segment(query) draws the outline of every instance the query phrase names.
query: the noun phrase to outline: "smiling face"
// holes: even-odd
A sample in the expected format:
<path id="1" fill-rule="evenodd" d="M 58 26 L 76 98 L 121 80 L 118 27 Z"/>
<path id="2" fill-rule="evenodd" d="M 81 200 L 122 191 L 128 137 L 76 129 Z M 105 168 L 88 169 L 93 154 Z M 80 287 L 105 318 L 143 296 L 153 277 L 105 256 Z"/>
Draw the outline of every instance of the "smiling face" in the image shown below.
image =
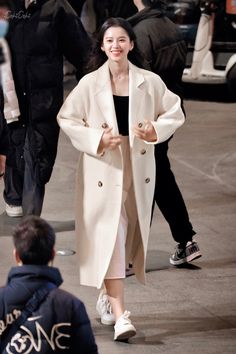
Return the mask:
<path id="1" fill-rule="evenodd" d="M 126 60 L 129 52 L 133 47 L 133 41 L 131 41 L 129 37 L 127 32 L 121 27 L 110 27 L 105 31 L 101 48 L 106 54 L 109 60 L 111 61 L 118 62 L 122 62 Z"/>

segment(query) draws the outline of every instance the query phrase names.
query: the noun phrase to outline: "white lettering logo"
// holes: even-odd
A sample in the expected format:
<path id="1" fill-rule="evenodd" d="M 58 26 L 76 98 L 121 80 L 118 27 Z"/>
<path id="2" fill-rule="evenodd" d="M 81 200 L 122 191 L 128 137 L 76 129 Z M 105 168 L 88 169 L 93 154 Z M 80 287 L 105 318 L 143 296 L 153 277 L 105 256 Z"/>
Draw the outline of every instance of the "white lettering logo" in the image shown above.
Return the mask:
<path id="1" fill-rule="evenodd" d="M 1 336 L 4 331 L 5 331 L 8 326 L 9 325 L 11 324 L 20 316 L 21 312 L 20 310 L 14 309 L 12 312 L 12 313 L 6 315 L 5 320 L 6 321 L 0 320 L 0 334 Z"/>
<path id="2" fill-rule="evenodd" d="M 20 328 L 22 331 L 22 333 L 19 332 L 15 334 L 11 340 L 11 342 L 7 345 L 6 350 L 8 354 L 14 354 L 15 352 L 23 354 L 29 354 L 33 348 L 35 352 L 40 352 L 42 347 L 42 339 L 46 340 L 46 341 L 50 346 L 52 350 L 61 349 L 67 349 L 70 348 L 62 344 L 61 340 L 64 338 L 70 338 L 70 335 L 66 333 L 63 333 L 63 328 L 71 326 L 71 323 L 59 323 L 54 325 L 51 330 L 51 334 L 47 334 L 40 324 L 36 320 L 35 325 L 35 334 L 36 332 L 35 338 L 30 330 L 26 327 L 22 325 Z"/>

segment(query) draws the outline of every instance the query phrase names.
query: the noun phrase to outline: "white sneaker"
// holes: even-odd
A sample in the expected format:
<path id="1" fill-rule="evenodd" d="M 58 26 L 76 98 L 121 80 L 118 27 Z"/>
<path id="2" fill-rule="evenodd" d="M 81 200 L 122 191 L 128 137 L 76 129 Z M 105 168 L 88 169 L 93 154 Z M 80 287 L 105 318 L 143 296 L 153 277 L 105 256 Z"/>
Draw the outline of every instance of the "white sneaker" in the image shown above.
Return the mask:
<path id="1" fill-rule="evenodd" d="M 105 325 L 114 325 L 115 323 L 115 317 L 112 311 L 111 305 L 108 298 L 108 297 L 109 296 L 102 291 L 101 292 L 98 298 L 96 306 L 96 309 L 101 318 L 101 323 Z"/>
<path id="2" fill-rule="evenodd" d="M 122 316 L 118 319 L 114 327 L 115 332 L 114 335 L 114 340 L 117 341 L 121 341 L 126 340 L 135 335 L 136 334 L 136 330 L 134 326 L 132 324 L 130 318 L 129 320 L 130 313 L 129 311 L 125 311 Z"/>
<path id="3" fill-rule="evenodd" d="M 22 206 L 18 206 L 10 205 L 6 203 L 6 207 L 5 208 L 6 214 L 10 217 L 19 217 L 23 216 L 23 211 Z"/>

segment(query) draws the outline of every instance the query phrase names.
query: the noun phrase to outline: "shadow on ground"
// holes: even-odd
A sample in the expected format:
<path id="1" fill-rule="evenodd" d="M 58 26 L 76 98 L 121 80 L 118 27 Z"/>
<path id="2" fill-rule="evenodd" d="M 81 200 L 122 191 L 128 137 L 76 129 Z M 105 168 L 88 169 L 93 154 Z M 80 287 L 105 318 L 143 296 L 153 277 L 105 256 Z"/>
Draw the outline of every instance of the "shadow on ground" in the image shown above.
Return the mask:
<path id="1" fill-rule="evenodd" d="M 0 237 L 5 236 L 11 236 L 13 228 L 23 219 L 20 217 L 14 217 L 16 218 L 9 217 L 5 212 L 0 215 Z M 62 221 L 55 221 L 47 220 L 49 223 L 54 229 L 56 233 L 64 232 L 69 231 L 73 231 L 75 228 L 75 224 L 74 220 Z"/>

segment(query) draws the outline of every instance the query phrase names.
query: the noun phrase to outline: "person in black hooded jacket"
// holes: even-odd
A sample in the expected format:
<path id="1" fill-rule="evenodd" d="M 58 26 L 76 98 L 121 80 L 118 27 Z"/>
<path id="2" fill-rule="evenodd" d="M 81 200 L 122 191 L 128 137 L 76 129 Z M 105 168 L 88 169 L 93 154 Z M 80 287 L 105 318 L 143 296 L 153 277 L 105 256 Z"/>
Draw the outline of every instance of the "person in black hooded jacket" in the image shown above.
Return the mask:
<path id="1" fill-rule="evenodd" d="M 71 294 L 59 288 L 63 281 L 60 273 L 58 269 L 48 265 L 53 260 L 55 253 L 54 249 L 55 237 L 54 229 L 44 220 L 36 216 L 26 216 L 15 229 L 13 233 L 14 249 L 15 258 L 18 265 L 10 270 L 6 286 L 0 288 L 0 350 L 1 354 L 13 353 L 48 354 L 52 353 L 57 354 L 61 353 L 80 354 L 97 354 L 98 352 L 91 326 L 84 304 L 77 298 Z M 51 289 L 47 295 L 20 325 L 16 327 L 15 333 L 8 334 L 11 328 L 24 310 L 27 302 L 31 299 L 38 289 L 44 289 Z"/>
<path id="2" fill-rule="evenodd" d="M 139 49 L 143 54 L 151 70 L 160 76 L 170 90 L 177 94 L 182 98 L 182 93 L 181 80 L 186 58 L 187 51 L 186 44 L 179 29 L 164 13 L 164 2 L 161 0 L 133 0 L 134 4 L 137 8 L 139 12 L 127 19 L 133 27 L 137 40 L 137 45 Z M 170 263 L 176 266 L 191 261 L 200 257 L 201 255 L 198 245 L 192 237 L 196 234 L 193 229 L 183 197 L 176 182 L 175 177 L 171 169 L 170 162 L 168 156 L 168 146 L 169 140 L 155 146 L 156 174 L 156 182 L 154 198 L 159 208 L 169 225 L 174 240 L 178 243 L 175 252 L 170 258 Z"/>
<path id="3" fill-rule="evenodd" d="M 45 184 L 49 181 L 56 157 L 59 129 L 56 119 L 57 114 L 63 102 L 63 56 L 76 67 L 78 80 L 83 76 L 82 70 L 87 59 L 90 48 L 91 41 L 78 16 L 66 0 L 13 0 L 11 4 L 9 15 L 9 29 L 7 37 L 12 57 L 12 70 L 20 111 L 19 121 L 8 124 L 10 140 L 10 150 L 7 156 L 5 178 L 5 185 L 4 196 L 7 214 L 11 217 L 31 214 L 40 215 L 42 208 L 45 190 Z"/>

